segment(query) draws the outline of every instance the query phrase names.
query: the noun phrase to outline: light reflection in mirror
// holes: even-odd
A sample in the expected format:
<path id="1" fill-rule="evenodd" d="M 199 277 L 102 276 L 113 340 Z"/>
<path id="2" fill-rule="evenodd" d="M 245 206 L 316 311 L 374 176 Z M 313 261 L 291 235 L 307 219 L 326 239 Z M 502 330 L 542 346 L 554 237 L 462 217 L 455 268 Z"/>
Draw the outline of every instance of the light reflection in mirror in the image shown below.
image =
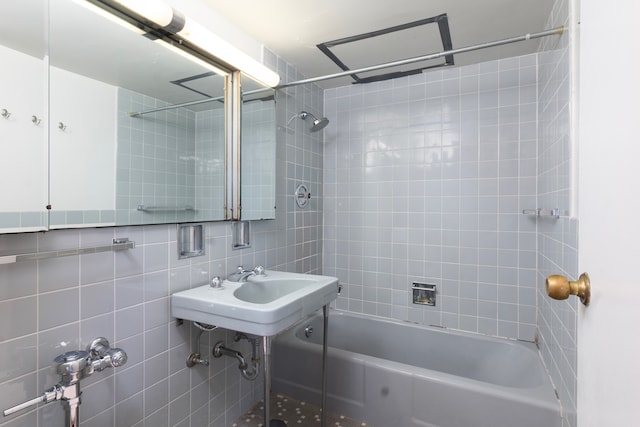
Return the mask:
<path id="1" fill-rule="evenodd" d="M 225 178 L 224 77 L 214 73 L 200 61 L 192 61 L 181 52 L 167 49 L 165 44 L 141 36 L 67 0 L 51 3 L 50 45 L 51 55 L 51 116 L 53 122 L 64 122 L 67 126 L 65 132 L 51 130 L 51 229 L 103 225 L 121 225 L 220 220 L 224 219 Z M 187 107 L 173 108 L 133 117 L 128 113 L 145 111 L 213 97 L 221 100 Z"/>

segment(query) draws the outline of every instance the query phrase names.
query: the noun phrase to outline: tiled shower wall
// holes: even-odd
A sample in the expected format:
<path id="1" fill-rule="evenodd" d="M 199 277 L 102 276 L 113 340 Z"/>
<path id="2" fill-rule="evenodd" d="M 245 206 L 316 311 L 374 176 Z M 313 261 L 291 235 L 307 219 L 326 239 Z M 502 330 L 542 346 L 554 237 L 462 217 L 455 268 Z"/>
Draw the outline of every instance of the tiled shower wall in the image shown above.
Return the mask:
<path id="1" fill-rule="evenodd" d="M 206 426 L 225 427 L 262 397 L 261 379 L 252 384 L 241 378 L 235 360 L 210 358 L 211 346 L 220 339 L 230 338 L 224 330 L 203 335 L 201 353 L 213 360 L 210 367 L 186 368 L 185 363 L 195 336 L 189 325 L 178 326 L 169 311 L 170 293 L 203 284 L 213 275 L 223 276 L 240 264 L 247 266 L 261 264 L 268 268 L 319 274 L 321 268 L 322 228 L 320 210 L 322 151 L 319 134 L 310 135 L 307 128 L 297 126 L 277 133 L 276 220 L 253 222 L 251 249 L 231 251 L 230 224 L 209 222 L 206 227 L 206 256 L 178 261 L 174 225 L 98 228 L 9 235 L 0 235 L 0 255 L 107 245 L 113 237 L 127 237 L 136 242 L 136 249 L 113 253 L 109 252 L 0 265 L 0 403 L 3 409 L 39 395 L 60 380 L 53 370 L 53 358 L 66 351 L 82 349 L 95 337 L 104 336 L 114 345 L 126 350 L 130 359 L 125 366 L 96 373 L 82 382 L 83 395 L 80 410 L 82 423 L 93 427 L 160 426 Z M 278 123 L 284 123 L 291 112 L 303 109 L 320 115 L 323 100 L 321 88 L 306 85 L 278 94 L 277 113 Z M 52 402 L 37 409 L 0 419 L 2 427 L 64 427 L 64 415 L 60 402 Z M 305 212 L 293 210 L 292 195 L 297 182 L 307 182 L 315 195 Z M 293 67 L 268 52 L 267 64 L 280 73 L 285 81 L 303 78 Z M 229 345 L 246 352 L 248 347 L 230 341 Z"/>
<path id="2" fill-rule="evenodd" d="M 337 300 L 337 308 L 492 335 L 534 341 L 536 332 L 536 222 L 521 214 L 522 209 L 534 209 L 536 201 L 537 87 L 536 54 L 456 68 L 445 69 L 383 82 L 325 90 L 325 113 L 333 122 L 325 131 L 324 203 L 325 207 L 324 274 L 338 276 L 343 286 L 343 296 Z M 413 304 L 410 288 L 413 281 L 437 284 L 438 291 L 436 307 Z"/>
<path id="3" fill-rule="evenodd" d="M 563 36 L 543 39 L 539 55 L 539 91 L 538 206 L 545 209 L 558 208 L 563 216 L 559 219 L 541 218 L 538 222 L 538 304 L 539 344 L 542 355 L 560 397 L 564 413 L 564 427 L 576 427 L 577 376 L 575 368 L 577 364 L 577 307 L 580 301 L 576 298 L 560 301 L 552 300 L 546 295 L 545 278 L 552 274 L 561 274 L 574 280 L 578 277 L 578 222 L 572 209 L 571 202 L 573 194 L 571 175 L 573 169 L 572 158 L 577 155 L 572 147 L 571 123 L 574 118 L 571 103 L 571 91 L 572 77 L 571 61 L 572 37 L 568 31 Z M 563 25 L 570 29 L 577 19 L 571 15 L 570 0 L 558 0 L 548 21 L 547 28 Z"/>

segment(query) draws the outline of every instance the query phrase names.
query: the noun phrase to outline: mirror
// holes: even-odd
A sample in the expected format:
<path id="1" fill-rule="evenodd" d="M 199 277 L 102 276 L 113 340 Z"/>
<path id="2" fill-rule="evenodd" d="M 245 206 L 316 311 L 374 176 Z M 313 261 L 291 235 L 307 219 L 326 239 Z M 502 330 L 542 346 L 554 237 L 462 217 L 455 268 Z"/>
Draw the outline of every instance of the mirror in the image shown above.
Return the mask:
<path id="1" fill-rule="evenodd" d="M 212 221 L 226 219 L 227 179 L 235 174 L 228 172 L 228 109 L 225 102 L 227 77 L 217 69 L 116 19 L 95 13 L 89 2 L 66 0 L 24 0 L 20 2 L 0 2 L 0 13 L 5 23 L 0 27 L 0 58 L 6 66 L 0 67 L 0 142 L 0 189 L 0 233 L 100 226 Z M 248 78 L 243 78 L 244 107 L 241 121 L 243 170 L 241 191 L 242 219 L 275 218 L 275 105 L 272 92 L 250 95 L 263 87 Z"/>
<path id="2" fill-rule="evenodd" d="M 142 35 L 142 31 L 121 25 L 71 0 L 56 0 L 50 4 L 50 199 L 51 207 L 50 228 L 70 228 L 103 225 L 122 225 L 223 220 L 225 199 L 225 76 L 217 74 L 210 67 L 161 41 Z M 217 101 L 196 103 L 213 98 Z"/>
<path id="3" fill-rule="evenodd" d="M 0 30 L 0 122 L 0 208 L 0 232 L 36 231 L 47 229 L 47 203 L 48 145 L 46 116 L 47 94 L 47 40 L 46 33 L 47 11 L 46 3 L 41 0 L 26 0 L 19 2 L 0 2 L 0 14 L 3 20 Z"/>
<path id="4" fill-rule="evenodd" d="M 275 94 L 274 90 L 265 89 L 258 83 L 243 74 L 242 80 L 241 139 L 241 169 L 240 174 L 241 190 L 241 220 L 275 219 L 275 215 L 276 137 L 276 113 Z"/>

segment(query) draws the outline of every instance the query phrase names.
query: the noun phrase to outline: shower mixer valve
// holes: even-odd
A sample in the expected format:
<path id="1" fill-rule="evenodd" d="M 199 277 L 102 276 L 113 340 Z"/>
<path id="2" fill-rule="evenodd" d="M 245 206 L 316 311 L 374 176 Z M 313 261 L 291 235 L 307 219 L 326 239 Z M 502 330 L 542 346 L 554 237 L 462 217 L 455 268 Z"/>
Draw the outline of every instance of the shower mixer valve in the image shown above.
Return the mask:
<path id="1" fill-rule="evenodd" d="M 56 372 L 61 375 L 61 381 L 46 391 L 40 396 L 3 411 L 4 417 L 40 403 L 48 403 L 59 399 L 65 407 L 66 425 L 70 427 L 77 427 L 80 401 L 80 381 L 94 373 L 110 367 L 118 367 L 124 365 L 128 359 L 124 350 L 117 348 L 111 348 L 107 339 L 101 337 L 92 341 L 87 347 L 86 351 L 80 350 L 67 352 L 58 356 L 53 360 L 56 364 Z"/>

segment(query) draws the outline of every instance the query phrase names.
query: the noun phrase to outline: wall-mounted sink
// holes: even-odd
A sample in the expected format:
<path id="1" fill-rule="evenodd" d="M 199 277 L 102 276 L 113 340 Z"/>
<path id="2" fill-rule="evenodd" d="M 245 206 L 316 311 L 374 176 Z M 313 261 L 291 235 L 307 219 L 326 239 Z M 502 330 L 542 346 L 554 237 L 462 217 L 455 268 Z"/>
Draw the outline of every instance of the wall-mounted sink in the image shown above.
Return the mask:
<path id="1" fill-rule="evenodd" d="M 217 289 L 207 285 L 175 293 L 171 297 L 171 305 L 172 317 L 209 324 L 236 331 L 263 336 L 272 336 L 277 334 L 335 299 L 338 293 L 338 279 L 333 277 L 273 271 L 266 271 L 264 275 L 252 276 L 245 282 L 233 282 L 226 280 Z"/>

